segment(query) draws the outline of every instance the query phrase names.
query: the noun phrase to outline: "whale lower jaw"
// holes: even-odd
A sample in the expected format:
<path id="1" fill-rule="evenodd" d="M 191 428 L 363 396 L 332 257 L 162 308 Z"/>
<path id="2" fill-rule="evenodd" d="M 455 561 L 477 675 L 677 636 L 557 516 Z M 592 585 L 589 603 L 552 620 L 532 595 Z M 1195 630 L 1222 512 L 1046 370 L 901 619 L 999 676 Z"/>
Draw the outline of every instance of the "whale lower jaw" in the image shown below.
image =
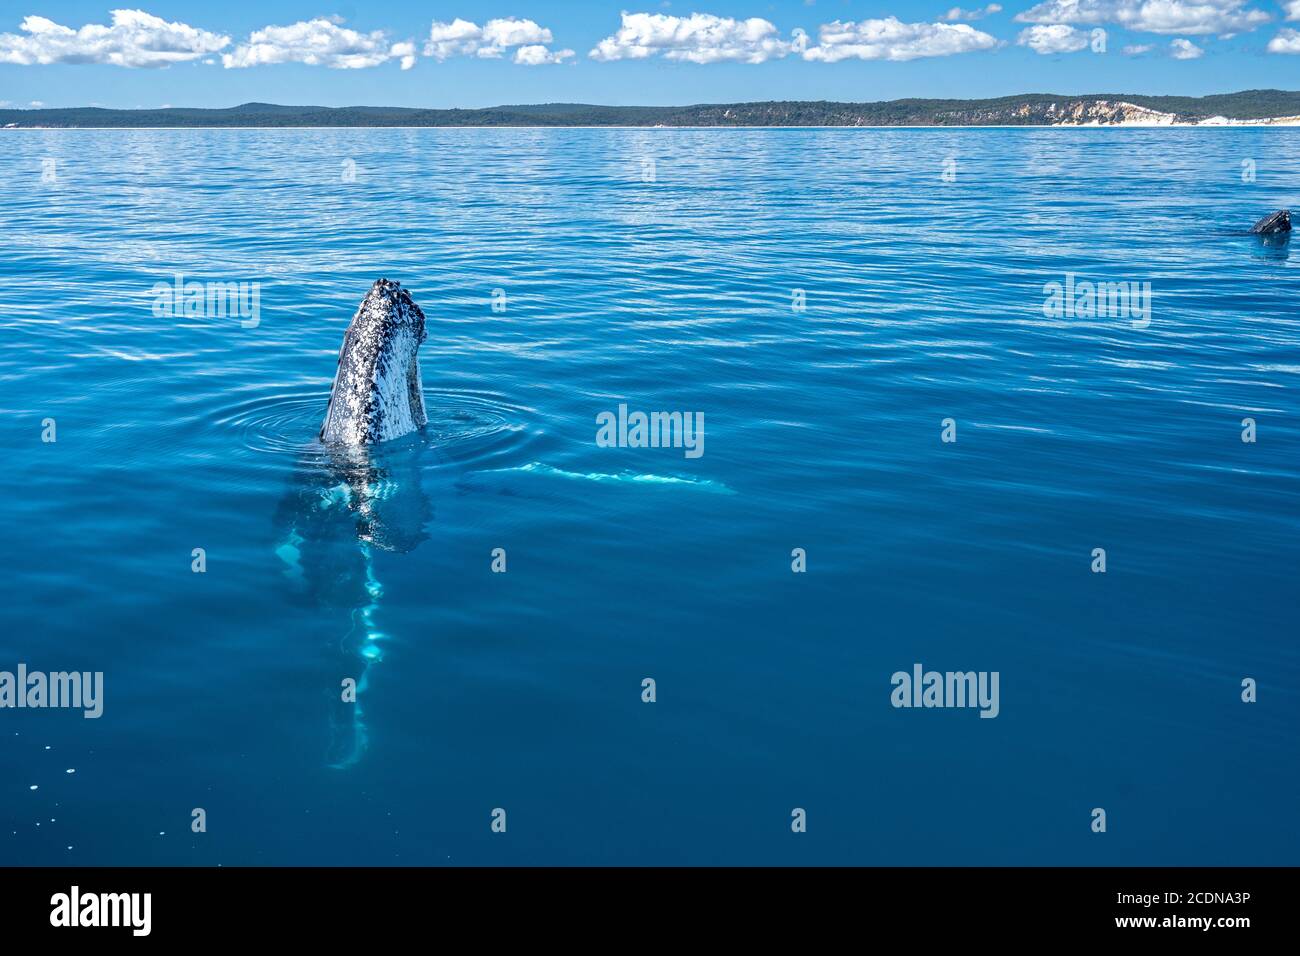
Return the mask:
<path id="1" fill-rule="evenodd" d="M 362 302 L 345 335 L 327 412 L 319 435 L 322 441 L 333 444 L 361 445 L 393 440 L 417 430 L 427 424 L 417 351 L 425 339 L 425 316 L 398 282 L 378 279 Z"/>

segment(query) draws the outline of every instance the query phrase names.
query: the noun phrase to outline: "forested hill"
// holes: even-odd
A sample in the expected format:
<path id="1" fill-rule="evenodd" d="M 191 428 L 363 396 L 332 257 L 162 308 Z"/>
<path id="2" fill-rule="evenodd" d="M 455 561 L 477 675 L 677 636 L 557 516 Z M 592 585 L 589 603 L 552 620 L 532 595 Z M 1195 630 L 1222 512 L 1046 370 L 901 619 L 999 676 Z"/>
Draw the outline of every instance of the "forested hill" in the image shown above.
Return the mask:
<path id="1" fill-rule="evenodd" d="M 432 109 L 389 107 L 346 107 L 284 106 L 256 103 L 221 109 L 174 108 L 150 110 L 88 108 L 0 110 L 0 126 L 61 128 L 76 127 L 140 128 L 149 127 L 348 127 L 607 126 L 903 126 L 1058 125 L 1155 123 L 1251 122 L 1300 117 L 1300 91 L 1255 90 L 1201 97 L 1148 96 L 1118 93 L 1081 95 L 1028 94 L 981 100 L 906 99 L 883 102 L 784 101 L 667 107 L 560 104 L 502 106 L 478 109 Z"/>

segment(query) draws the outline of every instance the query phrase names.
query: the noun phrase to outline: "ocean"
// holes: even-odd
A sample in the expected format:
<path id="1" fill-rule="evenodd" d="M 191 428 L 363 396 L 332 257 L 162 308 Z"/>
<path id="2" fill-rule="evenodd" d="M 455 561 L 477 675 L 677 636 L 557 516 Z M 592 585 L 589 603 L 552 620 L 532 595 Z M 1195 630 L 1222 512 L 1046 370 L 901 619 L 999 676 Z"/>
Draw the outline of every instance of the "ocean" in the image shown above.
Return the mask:
<path id="1" fill-rule="evenodd" d="M 101 709 L 0 706 L 0 862 L 37 865 L 650 864 L 1293 864 L 1300 862 L 1296 594 L 1300 552 L 1300 247 L 1248 235 L 1255 219 L 1300 200 L 1300 129 L 461 129 L 9 131 L 0 134 L 0 418 L 9 472 L 1 501 L 0 672 L 102 674 Z M 429 424 L 422 433 L 346 455 L 317 442 L 344 331 L 362 296 L 379 277 L 401 282 L 427 315 L 421 363 Z M 984 702 L 921 693 L 928 673 L 970 675 Z M 637 412 L 658 423 L 654 446 L 634 429 Z"/>

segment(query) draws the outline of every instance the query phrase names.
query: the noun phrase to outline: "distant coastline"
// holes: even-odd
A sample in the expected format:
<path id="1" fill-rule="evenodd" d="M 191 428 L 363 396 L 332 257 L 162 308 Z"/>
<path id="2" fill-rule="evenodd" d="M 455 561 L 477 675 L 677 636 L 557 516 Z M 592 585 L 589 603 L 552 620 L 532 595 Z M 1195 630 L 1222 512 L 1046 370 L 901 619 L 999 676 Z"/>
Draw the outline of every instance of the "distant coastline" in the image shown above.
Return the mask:
<path id="1" fill-rule="evenodd" d="M 88 107 L 57 109 L 0 110 L 0 127 L 12 129 L 37 128 L 330 128 L 611 127 L 819 127 L 1122 126 L 1145 127 L 1186 126 L 1300 126 L 1300 91 L 1254 90 L 1200 97 L 1176 97 L 1111 94 L 1080 95 L 1028 94 L 977 100 L 907 99 L 879 102 L 780 101 L 682 106 L 609 106 L 578 104 L 511 105 L 476 109 L 430 109 L 399 107 L 315 107 L 250 103 L 223 109 L 182 108 L 123 110 Z"/>

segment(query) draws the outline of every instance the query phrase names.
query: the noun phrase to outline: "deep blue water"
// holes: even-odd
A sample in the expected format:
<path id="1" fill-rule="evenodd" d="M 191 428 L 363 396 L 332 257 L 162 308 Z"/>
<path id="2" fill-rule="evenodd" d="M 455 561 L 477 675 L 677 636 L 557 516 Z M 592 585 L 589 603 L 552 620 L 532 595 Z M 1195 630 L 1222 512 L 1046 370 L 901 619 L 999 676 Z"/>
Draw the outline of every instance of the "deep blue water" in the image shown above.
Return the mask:
<path id="1" fill-rule="evenodd" d="M 1265 245 L 1244 232 L 1264 212 L 1300 201 L 1300 129 L 1010 130 L 21 131 L 0 138 L 0 405 L 6 463 L 1 525 L 0 669 L 104 671 L 104 716 L 64 710 L 0 710 L 0 861 L 36 864 L 491 864 L 495 863 L 1298 864 L 1296 607 L 1300 502 L 1300 246 Z M 428 432 L 343 463 L 315 444 L 344 328 L 377 277 L 401 280 L 429 316 L 422 357 Z M 1000 713 L 891 707 L 891 674 L 924 667 L 1000 673 Z M 595 417 L 618 406 L 704 413 L 706 450 L 597 447 Z M 1043 317 L 1044 283 L 1077 278 L 1152 283 L 1152 319 Z M 260 319 L 154 315 L 152 287 L 179 272 L 192 281 L 260 282 Z M 338 700 L 344 677 L 363 679 L 357 706 Z M 807 549 L 807 572 L 791 572 L 792 548 Z M 194 807 L 207 810 L 207 833 L 190 832 Z M 790 832 L 794 807 L 807 810 L 807 833 Z M 1107 810 L 1107 833 L 1090 831 L 1094 807 Z M 506 549 L 507 573 L 491 572 L 492 549 Z M 489 830 L 496 807 L 507 810 L 507 833 Z M 1245 677 L 1258 681 L 1258 702 L 1241 701 Z M 206 549 L 206 573 L 191 572 L 192 549 Z M 1089 570 L 1097 547 L 1107 550 L 1106 574 Z"/>

